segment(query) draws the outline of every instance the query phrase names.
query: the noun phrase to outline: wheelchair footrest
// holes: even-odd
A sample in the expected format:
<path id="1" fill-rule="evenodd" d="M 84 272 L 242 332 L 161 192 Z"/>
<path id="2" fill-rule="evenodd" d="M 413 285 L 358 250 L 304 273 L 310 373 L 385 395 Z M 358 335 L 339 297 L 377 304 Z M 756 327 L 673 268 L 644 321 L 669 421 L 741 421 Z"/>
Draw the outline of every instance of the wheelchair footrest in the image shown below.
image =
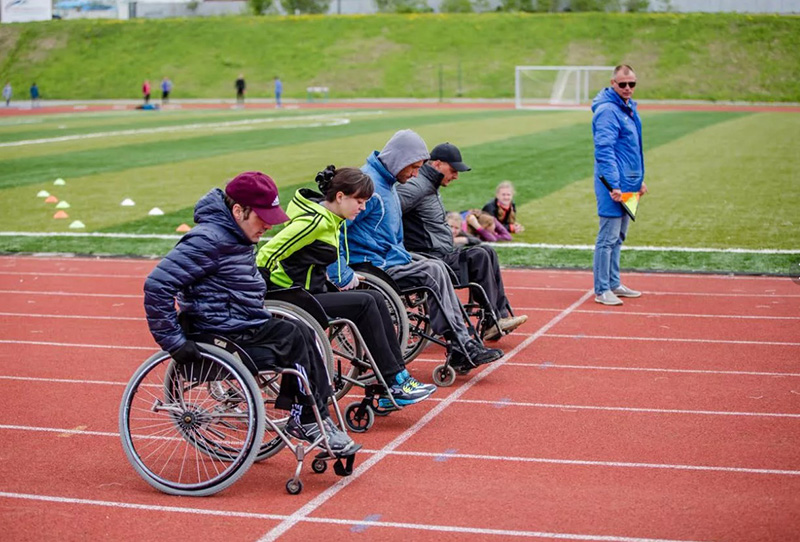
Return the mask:
<path id="1" fill-rule="evenodd" d="M 342 477 L 351 475 L 353 470 L 353 466 L 355 457 L 355 453 L 354 453 L 343 459 L 339 458 L 334 464 L 334 471 L 337 475 Z"/>

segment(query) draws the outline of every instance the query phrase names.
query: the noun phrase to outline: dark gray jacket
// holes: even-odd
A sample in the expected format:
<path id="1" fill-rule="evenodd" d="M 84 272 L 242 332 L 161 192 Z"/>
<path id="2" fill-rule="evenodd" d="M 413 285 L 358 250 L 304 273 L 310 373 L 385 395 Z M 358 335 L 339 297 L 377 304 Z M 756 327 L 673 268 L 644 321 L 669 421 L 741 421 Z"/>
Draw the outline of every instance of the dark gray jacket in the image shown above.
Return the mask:
<path id="1" fill-rule="evenodd" d="M 419 171 L 418 176 L 401 185 L 397 184 L 397 192 L 400 199 L 403 215 L 404 241 L 405 247 L 409 251 L 441 258 L 454 251 L 452 232 L 446 221 L 446 212 L 439 191 L 443 175 L 426 162 Z"/>

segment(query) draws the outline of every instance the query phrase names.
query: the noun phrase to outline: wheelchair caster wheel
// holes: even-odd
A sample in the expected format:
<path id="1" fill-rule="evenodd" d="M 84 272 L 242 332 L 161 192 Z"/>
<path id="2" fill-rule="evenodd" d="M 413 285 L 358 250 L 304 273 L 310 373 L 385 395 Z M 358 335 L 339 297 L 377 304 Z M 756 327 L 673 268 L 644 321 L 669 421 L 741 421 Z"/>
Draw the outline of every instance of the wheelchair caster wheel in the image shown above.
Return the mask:
<path id="1" fill-rule="evenodd" d="M 361 406 L 360 402 L 352 403 L 346 408 L 344 415 L 346 426 L 352 431 L 358 433 L 366 432 L 374 423 L 374 414 L 373 410 L 370 406 L 366 406 L 364 414 L 359 415 L 359 410 Z"/>
<path id="2" fill-rule="evenodd" d="M 450 365 L 439 365 L 434 370 L 432 375 L 433 381 L 438 387 L 449 387 L 455 382 L 456 376 L 455 370 Z"/>
<path id="3" fill-rule="evenodd" d="M 324 473 L 327 469 L 327 462 L 323 460 L 319 459 L 315 459 L 312 463 L 311 467 L 314 473 L 320 474 Z"/>
<path id="4" fill-rule="evenodd" d="M 300 480 L 291 479 L 286 482 L 286 489 L 289 494 L 294 495 L 300 494 L 304 486 Z"/>

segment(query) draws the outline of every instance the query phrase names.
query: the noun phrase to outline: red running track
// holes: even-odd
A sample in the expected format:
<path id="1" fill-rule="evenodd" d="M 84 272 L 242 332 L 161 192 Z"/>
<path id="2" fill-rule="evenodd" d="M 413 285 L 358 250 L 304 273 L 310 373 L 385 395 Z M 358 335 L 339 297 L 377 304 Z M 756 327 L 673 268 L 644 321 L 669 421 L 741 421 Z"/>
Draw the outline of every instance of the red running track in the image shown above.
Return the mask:
<path id="1" fill-rule="evenodd" d="M 124 457 L 117 432 L 117 412 L 124 385 L 140 362 L 155 350 L 141 308 L 141 285 L 153 261 L 0 256 L 0 531 L 7 540 L 165 539 L 288 540 L 511 540 L 530 539 L 589 540 L 787 540 L 795 538 L 800 514 L 800 288 L 787 278 L 649 274 L 626 274 L 626 283 L 646 293 L 614 309 L 592 303 L 589 272 L 506 270 L 507 291 L 517 311 L 531 316 L 523 328 L 498 342 L 507 357 L 437 392 L 433 400 L 378 419 L 370 431 L 355 438 L 365 446 L 355 474 L 347 479 L 304 472 L 304 493 L 291 497 L 282 489 L 294 462 L 286 453 L 251 468 L 235 485 L 213 497 L 198 499 L 161 495 L 137 476 Z M 442 349 L 429 348 L 409 367 L 419 379 L 429 382 L 431 369 L 442 360 Z"/>

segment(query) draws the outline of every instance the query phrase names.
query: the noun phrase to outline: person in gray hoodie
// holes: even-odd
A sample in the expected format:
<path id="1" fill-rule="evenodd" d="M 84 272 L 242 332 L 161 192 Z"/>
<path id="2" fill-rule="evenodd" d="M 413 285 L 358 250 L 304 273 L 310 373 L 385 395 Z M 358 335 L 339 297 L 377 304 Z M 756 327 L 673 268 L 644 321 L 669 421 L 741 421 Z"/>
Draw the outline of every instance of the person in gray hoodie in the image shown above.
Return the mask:
<path id="1" fill-rule="evenodd" d="M 358 285 L 358 277 L 349 266 L 345 246 L 349 246 L 349 263 L 367 262 L 386 271 L 401 288 L 427 287 L 437 295 L 442 305 L 433 302 L 428 303 L 432 329 L 447 340 L 453 353 L 450 363 L 458 369 L 470 369 L 470 361 L 475 365 L 489 363 L 503 356 L 502 350 L 485 347 L 479 340 L 471 339 L 461 313 L 460 302 L 455 292 L 446 264 L 438 259 L 414 260 L 404 246 L 402 211 L 396 188 L 397 183 L 403 184 L 415 176 L 424 162 L 430 157 L 424 140 L 412 130 L 401 130 L 394 134 L 381 151 L 374 151 L 361 169 L 374 181 L 375 193 L 365 204 L 365 209 L 346 225 L 346 244 L 343 232 L 340 247 L 340 260 L 329 265 L 328 274 L 340 288 L 349 289 Z"/>

